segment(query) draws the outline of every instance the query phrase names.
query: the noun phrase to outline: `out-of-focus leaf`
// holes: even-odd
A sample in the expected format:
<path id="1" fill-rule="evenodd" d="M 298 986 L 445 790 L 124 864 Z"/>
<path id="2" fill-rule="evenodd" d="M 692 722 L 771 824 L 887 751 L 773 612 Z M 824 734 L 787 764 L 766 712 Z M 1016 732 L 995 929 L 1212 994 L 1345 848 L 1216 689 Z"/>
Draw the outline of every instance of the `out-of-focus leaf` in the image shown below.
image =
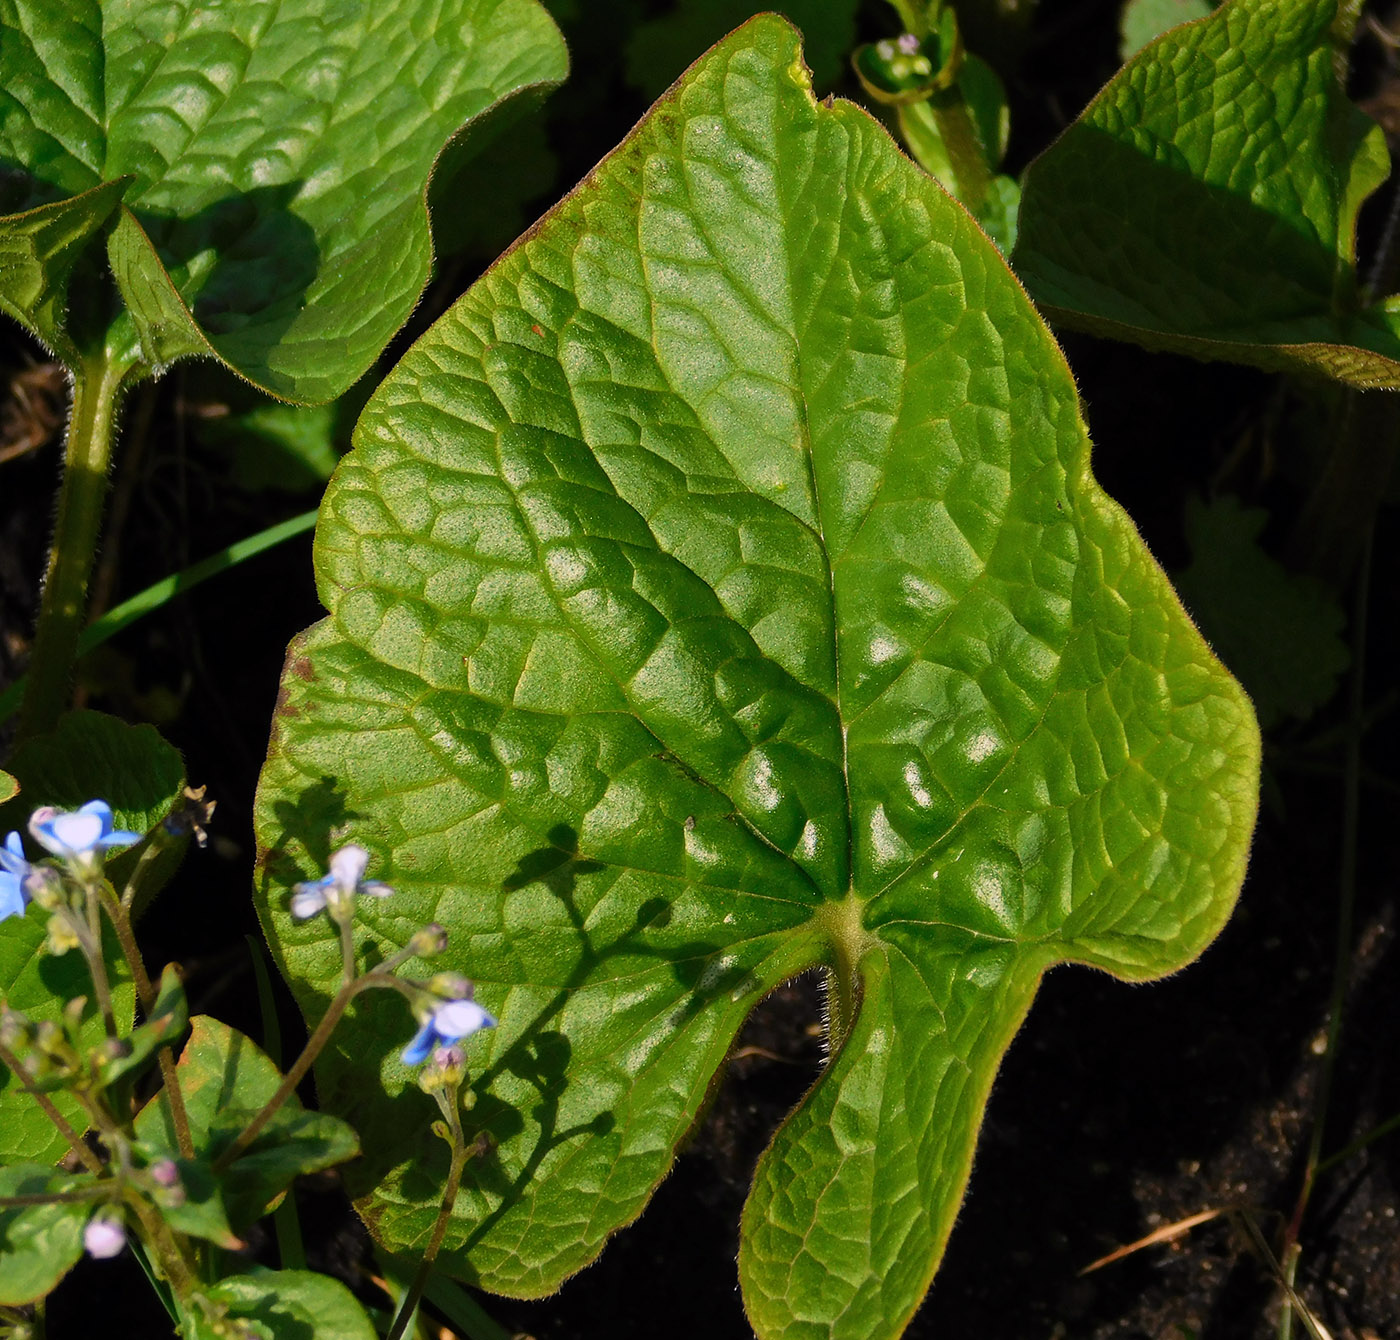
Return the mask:
<path id="1" fill-rule="evenodd" d="M 753 15 L 767 11 L 780 12 L 800 29 L 804 38 L 804 57 L 819 88 L 833 82 L 840 76 L 847 54 L 855 44 L 855 14 L 859 0 L 791 0 L 768 6 L 756 0 L 673 0 L 669 11 L 637 26 L 627 54 L 627 78 L 649 98 L 655 98 L 708 48 Z"/>
<path id="2" fill-rule="evenodd" d="M 115 828 L 146 834 L 166 817 L 184 785 L 184 766 L 178 751 L 151 726 L 129 724 L 104 713 L 81 709 L 63 714 L 54 732 L 25 741 L 16 748 L 8 764 L 23 788 L 22 814 L 15 801 L 0 813 L 0 823 L 21 828 L 31 810 L 45 804 L 70 811 L 98 797 L 113 807 Z"/>
<path id="3" fill-rule="evenodd" d="M 1015 242 L 1021 188 L 1014 179 L 996 172 L 1005 153 L 1009 137 L 1010 117 L 1004 86 L 994 71 L 975 56 L 967 55 L 960 66 L 955 89 L 947 96 L 960 97 L 985 164 L 993 174 L 987 191 L 979 201 L 966 198 L 944 136 L 934 100 L 899 106 L 896 111 L 901 136 L 912 156 L 948 190 L 967 205 L 1004 254 L 1010 254 Z"/>
<path id="4" fill-rule="evenodd" d="M 1358 207 L 1388 173 L 1383 133 L 1348 101 L 1337 74 L 1344 60 L 1350 18 L 1331 0 L 1231 0 L 1208 18 L 1164 34 L 1129 61 L 1075 122 L 1027 171 L 1013 265 L 1044 312 L 1066 325 L 1167 350 L 1285 370 L 1320 372 L 1357 386 L 1400 387 L 1400 314 L 1393 299 L 1365 305 L 1355 273 L 1355 224 Z"/>
<path id="5" fill-rule="evenodd" d="M 249 492 L 273 491 L 291 493 L 320 492 L 348 445 L 352 425 L 375 383 L 371 373 L 339 398 L 325 405 L 301 406 L 273 402 L 217 364 L 193 364 L 185 374 L 184 397 L 190 431 L 198 445 L 235 486 Z"/>
<path id="6" fill-rule="evenodd" d="M 1120 55 L 1125 61 L 1156 38 L 1175 26 L 1205 17 L 1212 12 L 1214 5 L 1211 0 L 1125 0 L 1120 16 Z"/>
<path id="7" fill-rule="evenodd" d="M 267 1340 L 376 1340 L 376 1333 L 366 1314 L 349 1290 L 337 1280 L 316 1272 L 255 1270 L 252 1274 L 231 1276 L 208 1289 L 210 1302 L 227 1307 L 229 1318 L 253 1327 L 256 1333 Z M 192 1340 L 214 1340 L 207 1322 L 194 1321 Z"/>
<path id="8" fill-rule="evenodd" d="M 1269 515 L 1263 509 L 1244 509 L 1234 497 L 1223 496 L 1206 503 L 1192 498 L 1187 505 L 1186 532 L 1193 560 L 1176 578 L 1181 596 L 1218 655 L 1249 691 L 1262 725 L 1267 728 L 1286 717 L 1307 718 L 1332 697 L 1351 657 L 1342 636 L 1347 620 L 1334 594 L 1311 577 L 1289 572 L 1262 548 L 1259 538 Z"/>
<path id="9" fill-rule="evenodd" d="M 0 1208 L 0 1304 L 17 1305 L 39 1300 L 51 1291 L 76 1262 L 83 1252 L 83 1229 L 93 1209 L 91 1202 L 61 1202 L 50 1204 Z M 0 1197 L 44 1194 L 67 1191 L 82 1184 L 83 1180 L 32 1163 L 0 1168 Z"/>
<path id="10" fill-rule="evenodd" d="M 103 712 L 80 710 L 63 714 L 53 732 L 27 739 L 15 749 L 8 763 L 23 787 L 23 794 L 0 808 L 0 829 L 22 829 L 34 808 L 47 805 L 70 811 L 93 799 L 103 799 L 113 808 L 115 828 L 148 835 L 169 813 L 185 784 L 183 760 L 177 750 L 151 725 L 132 725 Z M 145 844 L 108 855 L 104 867 L 118 890 L 130 874 Z M 160 888 L 178 864 L 183 849 L 174 844 L 159 857 L 159 869 L 150 872 L 148 892 Z"/>

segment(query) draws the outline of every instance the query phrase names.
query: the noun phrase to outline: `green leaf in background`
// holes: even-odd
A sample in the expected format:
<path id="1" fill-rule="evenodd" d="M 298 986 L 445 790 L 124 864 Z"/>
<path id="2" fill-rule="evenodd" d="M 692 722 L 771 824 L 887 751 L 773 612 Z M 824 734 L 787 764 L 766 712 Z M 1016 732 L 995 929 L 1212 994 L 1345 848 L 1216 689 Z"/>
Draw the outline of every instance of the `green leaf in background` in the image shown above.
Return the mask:
<path id="1" fill-rule="evenodd" d="M 451 933 L 443 965 L 469 974 L 500 1025 L 469 1042 L 475 1121 L 495 1147 L 471 1165 L 439 1260 L 447 1271 L 505 1294 L 546 1295 L 644 1208 L 751 1008 L 779 982 L 818 965 L 829 972 L 833 1060 L 759 1164 L 739 1258 L 746 1306 L 760 1337 L 894 1337 L 923 1297 L 952 1226 L 994 1070 L 1047 968 L 1068 959 L 1138 981 L 1181 967 L 1216 934 L 1235 900 L 1255 811 L 1259 741 L 1250 705 L 1195 631 L 1125 515 L 1095 484 L 1071 373 L 1005 262 L 972 221 L 854 104 L 815 101 L 791 27 L 763 16 L 715 47 L 601 165 L 420 340 L 372 398 L 321 508 L 315 566 L 329 617 L 292 643 L 259 797 L 260 914 L 307 1017 L 318 1014 L 339 980 L 334 930 L 288 917 L 287 893 L 347 837 L 365 844 L 398 894 L 360 909 L 356 946 L 372 962 L 435 918 Z M 413 1026 L 401 1001 L 359 998 L 317 1067 L 320 1100 L 359 1129 L 366 1155 L 346 1172 L 374 1234 L 393 1250 L 423 1242 L 437 1214 L 447 1153 L 428 1131 L 432 1108 L 397 1057 Z"/>
<path id="2" fill-rule="evenodd" d="M 855 42 L 855 17 L 858 0 L 788 0 L 784 3 L 766 6 L 753 0 L 673 0 L 668 12 L 637 25 L 627 53 L 627 74 L 629 81 L 649 98 L 657 98 L 704 51 L 753 15 L 768 10 L 780 11 L 803 32 L 804 57 L 819 88 L 837 81 L 848 54 Z"/>
<path id="3" fill-rule="evenodd" d="M 1287 717 L 1305 719 L 1331 699 L 1351 659 L 1343 636 L 1346 618 L 1335 595 L 1316 579 L 1290 572 L 1263 550 L 1259 538 L 1269 515 L 1264 509 L 1244 508 L 1234 497 L 1222 496 L 1208 503 L 1192 498 L 1187 504 L 1186 533 L 1193 561 L 1175 578 L 1183 600 L 1216 652 L 1249 691 L 1262 726 L 1267 728 Z"/>
<path id="4" fill-rule="evenodd" d="M 542 118 L 532 118 L 515 125 L 508 134 L 499 134 L 481 147 L 455 177 L 434 177 L 430 199 L 435 247 L 440 255 L 449 256 L 464 252 L 492 259 L 517 238 L 534 216 L 524 208 L 547 193 L 555 180 L 558 168 Z M 451 200 L 447 208 L 437 207 L 441 199 Z"/>
<path id="5" fill-rule="evenodd" d="M 237 488 L 250 492 L 315 493 L 318 498 L 341 455 L 348 449 L 351 428 L 377 379 L 372 372 L 335 400 L 323 405 L 304 406 L 273 402 L 217 364 L 206 362 L 191 365 L 185 373 L 183 392 L 190 430 L 196 444 Z"/>
<path id="6" fill-rule="evenodd" d="M 469 139 L 475 120 L 501 102 L 562 80 L 568 61 L 556 27 L 535 0 L 247 0 L 237 5 L 79 0 L 0 0 L 0 164 L 10 173 L 10 215 L 0 219 L 0 258 L 29 246 L 34 256 L 6 283 L 6 307 L 57 350 L 59 292 L 76 249 L 101 230 L 114 203 L 102 190 L 128 178 L 108 239 L 109 261 L 127 310 L 109 338 L 154 370 L 183 355 L 214 354 L 262 389 L 298 401 L 326 401 L 343 392 L 367 369 L 410 312 L 428 278 L 431 251 L 425 189 L 444 143 Z M 38 205 L 60 210 L 45 232 L 35 231 Z"/>
<path id="7" fill-rule="evenodd" d="M 0 770 L 0 804 L 4 804 L 18 795 L 20 788 L 17 779 L 4 770 Z"/>
<path id="8" fill-rule="evenodd" d="M 964 56 L 952 91 L 929 100 L 896 107 L 899 131 L 911 155 L 948 190 L 966 205 L 1004 254 L 1010 254 L 1015 242 L 1021 188 L 1014 179 L 995 171 L 1001 164 L 1009 140 L 1010 118 L 1004 85 L 993 69 L 975 56 Z M 959 122 L 971 132 L 965 152 L 980 153 L 991 176 L 981 199 L 971 199 L 960 186 L 959 171 L 943 130 L 948 115 L 937 110 L 939 101 L 959 99 L 966 115 Z"/>
<path id="9" fill-rule="evenodd" d="M 1214 6 L 1211 0 L 1127 0 L 1122 9 L 1120 17 L 1120 55 L 1125 61 L 1157 37 L 1180 24 L 1202 18 L 1211 13 Z"/>
<path id="10" fill-rule="evenodd" d="M 376 1332 L 358 1302 L 344 1284 L 328 1276 L 308 1271 L 255 1270 L 252 1274 L 232 1276 L 212 1286 L 206 1293 L 210 1303 L 227 1307 L 228 1318 L 252 1323 L 266 1340 L 376 1340 Z M 214 1336 L 207 1323 L 197 1319 L 192 1322 L 191 1334 L 197 1340 Z"/>
<path id="11" fill-rule="evenodd" d="M 85 960 L 77 950 L 56 957 L 44 949 L 49 913 L 31 903 L 22 915 L 0 920 L 0 1001 L 34 1021 L 61 1022 L 65 1004 L 81 995 L 89 1000 L 80 1031 L 80 1040 L 87 1046 L 96 1046 L 105 1036 L 102 1019 L 95 1004 L 91 980 Z M 24 1160 L 50 1165 L 68 1151 L 68 1144 L 15 1075 L 0 1064 L 0 1164 Z M 126 1025 L 133 1019 L 135 993 L 127 966 L 111 928 L 105 928 L 104 953 L 116 1017 Z M 47 1095 L 70 1125 L 81 1134 L 89 1121 L 80 1102 L 60 1090 Z M 24 822 L 0 812 L 0 833 Z M 22 800 L 30 806 L 31 794 L 27 780 Z M 123 826 L 119 809 L 117 827 Z"/>
<path id="12" fill-rule="evenodd" d="M 201 1159 L 213 1162 L 279 1087 L 281 1075 L 265 1054 L 243 1034 L 207 1016 L 196 1016 L 191 1022 L 191 1035 L 177 1064 L 194 1146 Z M 331 1115 L 307 1112 L 294 1096 L 286 1101 L 260 1135 L 221 1178 L 221 1190 L 229 1221 L 238 1232 L 260 1217 L 298 1175 L 318 1171 L 353 1158 L 359 1149 L 355 1133 Z M 176 1139 L 167 1109 L 153 1101 L 139 1115 L 135 1128 L 148 1149 L 175 1157 Z"/>
<path id="13" fill-rule="evenodd" d="M 94 1208 L 90 1202 L 63 1202 L 52 1204 L 0 1208 L 0 1304 L 15 1305 L 36 1301 L 51 1291 L 83 1253 L 83 1229 Z M 0 1168 L 0 1197 L 46 1194 L 70 1190 L 83 1180 L 32 1163 Z"/>
<path id="14" fill-rule="evenodd" d="M 113 807 L 115 828 L 147 834 L 169 814 L 185 783 L 184 764 L 177 750 L 151 725 L 132 725 L 99 711 L 81 710 L 64 713 L 54 731 L 22 742 L 7 763 L 22 786 L 22 795 L 0 808 L 0 830 L 23 829 L 32 810 L 45 805 L 71 810 L 100 797 Z M 107 872 L 119 890 L 134 867 L 142 846 L 112 854 L 106 861 Z M 151 890 L 160 888 L 181 857 L 182 848 L 172 844 L 147 883 Z"/>
<path id="15" fill-rule="evenodd" d="M 1131 59 L 1062 136 L 1027 171 L 1013 264 L 1036 302 L 1055 322 L 1161 349 L 1276 369 L 1320 372 L 1358 386 L 1400 387 L 1400 315 L 1383 302 L 1366 307 L 1358 288 L 1354 256 L 1356 210 L 1389 172 L 1383 133 L 1348 101 L 1338 79 L 1350 26 L 1333 0 L 1231 0 L 1206 20 L 1169 32 Z"/>

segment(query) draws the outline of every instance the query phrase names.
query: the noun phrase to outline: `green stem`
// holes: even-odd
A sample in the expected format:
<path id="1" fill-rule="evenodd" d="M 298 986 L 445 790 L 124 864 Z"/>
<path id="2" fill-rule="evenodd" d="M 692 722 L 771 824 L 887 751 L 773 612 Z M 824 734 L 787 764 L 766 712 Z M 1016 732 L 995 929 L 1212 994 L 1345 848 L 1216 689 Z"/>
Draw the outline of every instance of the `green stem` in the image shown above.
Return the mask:
<path id="1" fill-rule="evenodd" d="M 92 945 L 84 945 L 89 964 L 95 994 L 103 1017 L 105 1030 L 109 1039 L 117 1039 L 118 1032 L 103 952 L 100 905 L 101 894 L 99 888 L 92 882 L 84 886 L 88 934 Z"/>
<path id="2" fill-rule="evenodd" d="M 900 132 L 908 150 L 920 164 L 973 213 L 978 213 L 985 205 L 993 179 L 987 148 L 983 145 L 962 95 L 956 87 L 932 95 L 928 100 L 900 106 L 896 109 Z"/>
<path id="3" fill-rule="evenodd" d="M 974 215 L 979 214 L 986 202 L 992 179 L 986 151 L 981 142 L 964 97 L 956 86 L 934 94 L 927 103 L 942 138 L 957 185 L 956 196 Z"/>
<path id="4" fill-rule="evenodd" d="M 0 1208 L 12 1208 L 63 1203 L 77 1203 L 110 1199 L 112 1193 L 110 1184 L 93 1186 L 64 1192 L 41 1193 L 0 1196 Z"/>
<path id="5" fill-rule="evenodd" d="M 145 878 L 155 866 L 165 845 L 162 839 L 162 829 L 158 828 L 146 844 L 136 866 L 126 884 L 120 899 L 120 907 L 128 918 Z"/>
<path id="6" fill-rule="evenodd" d="M 198 1290 L 199 1282 L 194 1269 L 162 1216 L 138 1194 L 133 1192 L 124 1197 L 124 1204 L 135 1214 L 143 1229 L 146 1241 L 155 1254 L 156 1264 L 182 1308 Z"/>
<path id="7" fill-rule="evenodd" d="M 272 1117 L 294 1092 L 325 1045 L 364 979 L 344 981 L 293 1067 L 287 1072 L 277 1090 L 234 1141 L 215 1161 L 213 1169 L 216 1174 L 224 1172 L 254 1141 Z"/>
<path id="8" fill-rule="evenodd" d="M 451 1108 L 443 1107 L 449 1120 L 452 1139 L 451 1163 L 438 1215 L 428 1244 L 413 1280 L 401 1301 L 386 1340 L 401 1340 L 420 1303 L 446 1232 L 460 1187 L 464 1168 L 473 1151 L 466 1146 L 457 1107 L 459 1096 L 455 1089 L 450 1096 Z"/>
<path id="9" fill-rule="evenodd" d="M 393 975 L 393 969 L 412 954 L 407 949 L 362 975 L 356 976 L 353 943 L 353 921 L 346 919 L 338 923 L 343 962 L 342 983 L 337 993 L 297 1060 L 284 1077 L 277 1090 L 232 1144 L 218 1157 L 213 1166 L 216 1173 L 226 1170 L 250 1145 L 272 1117 L 293 1093 L 323 1049 L 352 999 L 361 991 L 380 987 L 395 989 L 412 1000 L 423 989 L 413 984 L 403 982 Z"/>
<path id="10" fill-rule="evenodd" d="M 51 731 L 68 702 L 86 606 L 87 589 L 95 561 L 121 393 L 131 365 L 112 361 L 104 352 L 91 356 L 75 373 L 73 399 L 53 544 L 47 571 L 19 729 L 21 739 Z"/>
<path id="11" fill-rule="evenodd" d="M 147 973 L 126 906 L 109 886 L 104 885 L 98 890 L 130 969 L 143 1013 L 149 1019 L 157 998 L 157 992 Z M 194 1146 L 172 1049 L 168 1044 L 158 1050 L 157 1058 L 162 1077 L 162 1099 L 170 1116 L 181 1157 L 188 1159 L 194 1158 Z M 148 856 L 160 843 L 152 840 L 138 865 L 137 875 Z M 135 888 L 136 874 L 128 885 L 128 892 Z"/>
<path id="12" fill-rule="evenodd" d="M 890 0 L 892 7 L 896 10 L 905 31 L 922 38 L 929 34 L 931 17 L 928 11 L 932 7 L 935 17 L 939 6 L 939 0 Z"/>

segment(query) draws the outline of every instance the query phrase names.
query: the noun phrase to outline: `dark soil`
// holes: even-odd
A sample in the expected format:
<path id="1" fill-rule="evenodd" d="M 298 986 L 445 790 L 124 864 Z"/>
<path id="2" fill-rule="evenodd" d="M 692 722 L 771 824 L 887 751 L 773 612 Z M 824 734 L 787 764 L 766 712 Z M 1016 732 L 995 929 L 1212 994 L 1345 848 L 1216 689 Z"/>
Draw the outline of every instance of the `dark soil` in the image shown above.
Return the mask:
<path id="1" fill-rule="evenodd" d="M 1251 870 L 1236 917 L 1199 963 L 1161 984 L 1132 987 L 1082 968 L 1053 972 L 1006 1059 L 989 1107 L 967 1199 L 931 1295 L 907 1333 L 912 1337 L 1259 1340 L 1276 1335 L 1280 1292 L 1246 1225 L 1273 1249 L 1296 1201 L 1315 1109 L 1332 975 L 1343 837 L 1345 690 L 1320 714 L 1269 739 L 1265 799 Z M 286 640 L 319 615 L 304 537 L 250 562 L 133 627 L 91 663 L 86 684 L 92 706 L 160 724 L 219 802 L 215 840 L 191 858 L 141 928 L 150 961 L 186 964 L 192 1006 L 262 1037 L 246 936 L 259 937 L 249 898 L 252 857 L 250 806 Z M 778 1123 L 816 1078 L 821 1062 L 819 983 L 809 976 L 782 987 L 760 1006 L 744 1031 L 708 1115 L 643 1216 L 552 1300 L 484 1300 L 502 1324 L 543 1340 L 748 1336 L 735 1271 L 739 1216 L 755 1162 Z M 1271 541 L 1286 536 L 1304 497 L 1270 455 L 1306 404 L 1270 377 L 1067 337 L 1106 488 L 1123 502 L 1168 568 L 1183 564 L 1182 502 L 1228 473 L 1232 489 L 1272 509 Z M 1374 718 L 1364 745 L 1352 965 L 1343 1047 L 1332 1085 L 1324 1151 L 1336 1151 L 1400 1109 L 1400 953 L 1397 946 L 1397 772 L 1395 592 L 1400 559 L 1392 510 L 1382 515 L 1374 557 L 1366 699 Z M 109 554 L 117 598 L 315 501 L 238 493 L 190 442 L 182 409 L 187 373 L 179 368 L 154 390 L 145 449 L 117 480 L 131 510 Z M 1400 1132 L 1328 1170 L 1319 1181 L 1302 1228 L 1297 1289 L 1336 1340 L 1400 1337 Z M 1050 138 L 1114 69 L 1114 3 L 1046 4 L 1020 76 L 1014 82 L 1013 170 Z M 0 469 L 0 682 L 21 666 L 46 539 L 58 451 L 52 442 Z M 569 33 L 582 80 L 551 121 L 562 187 L 581 174 L 643 110 L 621 84 L 607 21 L 596 17 L 587 32 Z M 51 1301 L 50 1336 L 162 1336 L 169 1326 L 130 1259 L 80 1265 Z M 298 1190 L 313 1262 L 373 1295 L 370 1243 L 331 1177 Z M 1223 1213 L 1173 1241 L 1147 1247 L 1086 1276 L 1083 1268 L 1118 1247 L 1207 1209 Z M 0 359 L 13 374 L 40 356 L 6 325 Z M 468 262 L 428 297 L 423 310 L 438 310 L 471 276 Z M 280 1021 L 290 1049 L 299 1026 L 284 994 Z M 884 10 L 871 3 L 866 31 L 882 30 Z M 1384 63 L 1371 52 L 1368 77 L 1379 87 Z M 251 1249 L 273 1262 L 271 1244 L 255 1239 Z"/>

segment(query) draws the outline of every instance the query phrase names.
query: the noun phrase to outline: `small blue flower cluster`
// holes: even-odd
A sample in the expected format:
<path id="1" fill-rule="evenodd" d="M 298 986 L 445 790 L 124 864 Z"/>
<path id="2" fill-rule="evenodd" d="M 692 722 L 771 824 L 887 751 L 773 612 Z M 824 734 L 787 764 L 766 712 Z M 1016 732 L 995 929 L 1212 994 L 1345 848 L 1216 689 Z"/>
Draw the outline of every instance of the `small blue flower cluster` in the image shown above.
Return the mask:
<path id="1" fill-rule="evenodd" d="M 450 974 L 441 974 L 427 990 L 440 998 L 419 1008 L 420 1028 L 401 1055 L 406 1065 L 420 1065 L 438 1048 L 454 1044 L 483 1029 L 495 1027 L 498 1021 L 472 998 L 472 985 L 467 979 Z M 357 844 L 348 844 L 330 856 L 328 873 L 319 879 L 295 883 L 288 908 L 296 920 L 307 920 L 324 910 L 338 923 L 352 916 L 355 899 L 362 894 L 381 899 L 395 892 L 386 882 L 364 879 L 370 852 Z M 427 929 L 441 935 L 441 927 Z"/>
<path id="2" fill-rule="evenodd" d="M 102 800 L 91 800 L 75 811 L 68 812 L 46 807 L 35 810 L 28 825 L 32 837 L 50 854 L 59 858 L 82 878 L 100 869 L 101 854 L 110 848 L 133 845 L 141 840 L 141 834 L 113 829 L 114 817 L 110 806 Z M 12 830 L 0 848 L 0 920 L 23 913 L 26 900 L 33 896 L 35 881 L 40 878 L 39 869 L 26 859 L 20 833 Z"/>
<path id="3" fill-rule="evenodd" d="M 115 829 L 113 811 L 105 801 L 92 800 L 71 813 L 46 806 L 33 812 L 28 828 L 35 841 L 82 881 L 100 872 L 103 852 L 140 842 L 142 834 Z M 441 974 L 421 992 L 423 1003 L 417 1007 L 421 1027 L 401 1055 L 406 1065 L 420 1065 L 439 1047 L 452 1045 L 484 1029 L 494 1027 L 498 1021 L 472 998 L 472 983 L 453 974 Z M 337 924 L 350 921 L 357 896 L 386 897 L 394 892 L 388 884 L 365 878 L 370 852 L 356 844 L 348 844 L 331 856 L 327 875 L 295 884 L 290 903 L 291 916 L 303 921 L 325 910 Z M 0 847 L 0 920 L 23 913 L 26 902 L 42 891 L 42 882 L 56 878 L 53 869 L 28 862 L 19 832 L 11 832 Z M 440 927 L 433 926 L 419 934 L 438 949 L 444 937 Z"/>

